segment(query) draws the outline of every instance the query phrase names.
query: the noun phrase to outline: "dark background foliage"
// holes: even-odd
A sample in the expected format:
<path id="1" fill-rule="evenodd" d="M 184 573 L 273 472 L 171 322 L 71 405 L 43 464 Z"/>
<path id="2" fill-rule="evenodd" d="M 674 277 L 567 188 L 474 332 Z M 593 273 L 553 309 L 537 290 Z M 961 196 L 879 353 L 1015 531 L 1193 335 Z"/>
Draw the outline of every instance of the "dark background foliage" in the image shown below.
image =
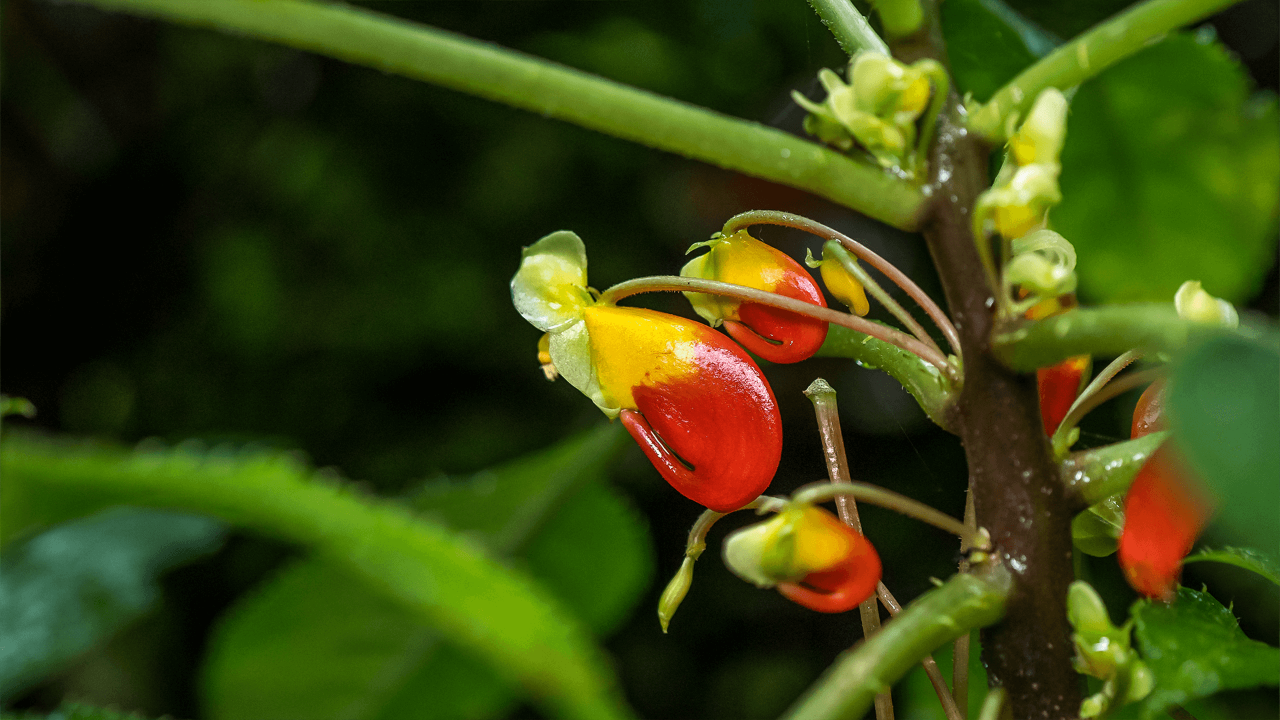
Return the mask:
<path id="1" fill-rule="evenodd" d="M 508 460 L 601 422 L 600 414 L 566 383 L 545 383 L 533 355 L 538 333 L 511 310 L 507 286 L 522 247 L 554 229 L 573 228 L 588 242 L 592 283 L 600 288 L 633 276 L 676 272 L 688 244 L 704 239 L 734 212 L 761 207 L 803 213 L 859 236 L 939 295 L 923 243 L 808 196 L 409 80 L 268 44 L 63 5 L 10 0 L 4 4 L 0 225 L 3 270 L 4 392 L 33 400 L 39 428 L 133 443 L 148 437 L 260 443 L 303 450 L 315 463 L 391 495 Z M 382 3 L 378 8 L 798 133 L 802 115 L 787 96 L 791 88 L 813 91 L 816 69 L 841 65 L 844 56 L 804 2 L 701 0 L 691 3 Z M 779 711 L 861 633 L 854 616 L 821 617 L 732 578 L 710 551 L 669 635 L 661 636 L 652 609 L 699 508 L 675 495 L 632 447 L 611 473 L 650 524 L 655 549 L 654 580 L 627 626 L 607 640 L 631 701 L 645 717 L 770 717 Z M 48 707 L 65 694 L 153 714 L 200 715 L 195 679 L 210 628 L 227 607 L 296 551 L 271 541 L 236 535 L 216 555 L 167 575 L 160 608 L 56 678 L 19 698 L 17 706 Z M 827 377 L 839 390 L 855 477 L 883 484 L 958 515 L 963 505 L 964 461 L 956 439 L 934 428 L 892 379 L 844 362 L 823 360 L 766 370 L 782 407 L 788 441 L 775 492 L 823 477 L 815 422 L 801 391 L 815 376 Z M 940 533 L 868 508 L 864 520 L 885 561 L 885 581 L 903 600 L 954 568 L 954 544 Z M 1253 0 L 1213 20 L 1263 88 L 1276 88 L 1276 5 Z M 1014 3 L 1058 37 L 1069 37 L 1121 7 L 1116 1 L 1024 3 Z M 1226 588 L 1250 635 L 1275 642 L 1274 592 L 1228 575 Z M 1086 424 L 1085 442 L 1096 444 L 1123 436 L 1131 396 Z M 1110 559 L 1091 566 L 1114 611 L 1131 599 Z M 1274 267 L 1253 307 L 1275 315 L 1277 287 Z M 764 237 L 803 257 L 802 238 L 766 230 Z M 653 298 L 652 306 L 689 315 L 675 298 Z M 1215 572 L 1206 564 L 1187 569 L 1188 585 Z"/>

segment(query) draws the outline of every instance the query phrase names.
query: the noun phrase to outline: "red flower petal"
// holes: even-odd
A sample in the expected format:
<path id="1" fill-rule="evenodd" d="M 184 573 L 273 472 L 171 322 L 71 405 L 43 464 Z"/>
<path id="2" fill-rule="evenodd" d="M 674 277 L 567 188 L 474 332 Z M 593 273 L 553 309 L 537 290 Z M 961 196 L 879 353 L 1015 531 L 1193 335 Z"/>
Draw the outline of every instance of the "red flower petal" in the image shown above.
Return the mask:
<path id="1" fill-rule="evenodd" d="M 1137 474 L 1125 499 L 1125 522 L 1118 544 L 1118 560 L 1131 586 L 1145 596 L 1167 600 L 1172 598 L 1177 586 L 1183 558 L 1188 554 L 1209 516 L 1209 502 L 1197 489 L 1195 481 L 1182 471 L 1180 459 L 1170 446 L 1164 445 L 1151 456 Z"/>
<path id="2" fill-rule="evenodd" d="M 1164 395 L 1165 385 L 1163 381 L 1157 381 L 1148 387 L 1140 397 L 1134 411 L 1131 429 L 1131 437 L 1136 439 L 1150 433 L 1164 429 L 1163 411 L 1164 407 Z"/>
<path id="3" fill-rule="evenodd" d="M 684 496 L 715 511 L 726 512 L 741 507 L 763 493 L 772 480 L 780 460 L 782 441 L 781 420 L 774 396 L 758 367 L 743 351 L 722 335 L 706 328 L 705 342 L 699 346 L 695 362 L 698 371 L 690 377 L 633 386 L 632 391 L 638 410 L 622 410 L 622 422 L 666 481 Z"/>
<path id="4" fill-rule="evenodd" d="M 851 528 L 847 528 L 848 532 L 855 540 L 852 551 L 837 565 L 826 570 L 810 573 L 799 583 L 779 583 L 778 591 L 789 599 L 805 607 L 819 612 L 832 613 L 846 612 L 856 607 L 874 593 L 882 574 L 881 562 L 874 548 L 868 540 Z"/>
<path id="5" fill-rule="evenodd" d="M 1042 419 L 1046 433 L 1052 435 L 1065 417 L 1082 388 L 1085 373 L 1090 364 L 1090 356 L 1084 355 L 1069 358 L 1055 365 L 1037 370 L 1037 379 Z"/>
<path id="6" fill-rule="evenodd" d="M 744 302 L 737 308 L 738 321 L 726 320 L 724 324 L 729 334 L 753 353 L 769 361 L 779 363 L 795 363 L 811 357 L 821 346 L 828 332 L 828 323 L 756 303 Z M 783 281 L 773 291 L 778 294 L 826 308 L 825 299 L 810 275 L 788 256 L 777 253 L 786 271 Z"/>

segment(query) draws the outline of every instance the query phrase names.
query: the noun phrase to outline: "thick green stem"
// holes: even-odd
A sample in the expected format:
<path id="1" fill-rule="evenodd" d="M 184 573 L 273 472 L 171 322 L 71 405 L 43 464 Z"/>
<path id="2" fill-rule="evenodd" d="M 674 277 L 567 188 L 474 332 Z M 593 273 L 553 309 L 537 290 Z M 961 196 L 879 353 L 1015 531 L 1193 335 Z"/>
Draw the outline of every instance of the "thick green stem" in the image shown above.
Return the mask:
<path id="1" fill-rule="evenodd" d="M 546 715 L 589 720 L 631 716 L 602 668 L 608 665 L 586 629 L 531 579 L 509 570 L 445 527 L 412 515 L 405 507 L 373 498 L 337 484 L 313 481 L 309 472 L 286 454 L 241 457 L 175 450 L 131 453 L 89 444 L 56 443 L 35 438 L 9 436 L 0 445 L 0 468 L 9 498 L 17 485 L 28 498 L 51 504 L 68 497 L 79 503 L 125 504 L 199 512 L 308 547 L 414 612 L 423 623 L 437 628 L 457 644 L 491 663 L 504 676 L 521 684 Z"/>
<path id="2" fill-rule="evenodd" d="M 1067 492 L 1067 499 L 1079 510 L 1101 501 L 1112 495 L 1125 492 L 1138 471 L 1150 456 L 1169 436 L 1168 431 L 1159 431 L 1142 437 L 1072 454 L 1060 463 L 1062 480 Z"/>
<path id="3" fill-rule="evenodd" d="M 1012 586 L 1010 575 L 1001 564 L 977 574 L 957 574 L 941 586 L 922 595 L 901 613 L 886 623 L 877 635 L 841 655 L 826 673 L 784 717 L 793 720 L 833 720 L 862 717 L 877 694 L 888 689 L 924 656 L 960 635 L 996 622 L 1002 617 L 1006 598 Z"/>
<path id="4" fill-rule="evenodd" d="M 993 354 L 1004 364 L 1014 370 L 1027 371 L 1049 366 L 1076 355 L 1119 355 L 1135 348 L 1146 353 L 1181 349 L 1191 342 L 1226 333 L 1236 333 L 1260 339 L 1265 333 L 1244 326 L 1234 329 L 1182 319 L 1171 304 L 1134 304 L 1075 309 L 1038 321 L 1018 321 L 994 331 L 991 341 Z M 1267 337 L 1265 341 L 1274 344 L 1275 337 Z"/>
<path id="5" fill-rule="evenodd" d="M 1102 23 L 1053 51 L 1023 71 L 970 116 L 968 127 L 994 143 L 1006 140 L 1010 116 L 1025 114 L 1041 91 L 1050 87 L 1064 90 L 1075 86 L 1145 47 L 1153 40 L 1175 29 L 1205 18 L 1240 1 L 1236 0 L 1148 0 Z"/>
<path id="6" fill-rule="evenodd" d="M 882 170 L 787 133 L 617 83 L 524 54 L 346 4 L 296 0 L 84 0 L 96 7 L 212 28 L 288 45 L 487 98 L 645 145 L 811 192 L 898 227 L 912 229 L 924 198 L 919 188 Z"/>
<path id="7" fill-rule="evenodd" d="M 840 326 L 831 326 L 826 339 L 815 357 L 839 357 L 853 359 L 862 367 L 883 370 L 895 379 L 913 396 L 929 418 L 940 427 L 953 432 L 947 415 L 957 396 L 957 389 L 935 366 L 896 346 L 872 336 Z"/>
<path id="8" fill-rule="evenodd" d="M 874 30 L 869 23 L 849 0 L 809 0 L 810 4 L 845 52 L 852 57 L 859 52 L 864 50 L 885 55 L 890 55 L 889 48 Z"/>

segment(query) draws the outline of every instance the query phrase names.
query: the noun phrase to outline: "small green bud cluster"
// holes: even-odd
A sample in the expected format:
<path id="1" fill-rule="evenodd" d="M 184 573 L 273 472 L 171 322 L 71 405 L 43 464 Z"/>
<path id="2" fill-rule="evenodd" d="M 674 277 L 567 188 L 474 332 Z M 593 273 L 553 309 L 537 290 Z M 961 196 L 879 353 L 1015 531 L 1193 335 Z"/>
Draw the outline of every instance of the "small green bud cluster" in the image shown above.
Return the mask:
<path id="1" fill-rule="evenodd" d="M 1075 631 L 1072 637 L 1076 652 L 1074 663 L 1076 671 L 1103 680 L 1102 690 L 1081 702 L 1080 717 L 1087 718 L 1099 717 L 1115 707 L 1140 700 L 1150 693 L 1154 686 L 1154 675 L 1131 646 L 1130 636 L 1132 620 L 1119 627 L 1114 626 L 1101 599 L 1093 588 L 1085 581 L 1076 581 L 1069 587 L 1067 599 L 1069 620 Z"/>

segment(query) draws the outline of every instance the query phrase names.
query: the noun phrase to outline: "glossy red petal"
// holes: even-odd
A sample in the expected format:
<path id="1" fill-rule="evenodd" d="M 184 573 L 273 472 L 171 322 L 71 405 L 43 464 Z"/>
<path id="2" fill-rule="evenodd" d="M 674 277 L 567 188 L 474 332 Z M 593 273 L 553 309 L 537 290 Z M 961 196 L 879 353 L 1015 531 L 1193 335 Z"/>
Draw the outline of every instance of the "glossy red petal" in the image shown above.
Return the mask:
<path id="1" fill-rule="evenodd" d="M 1164 429 L 1163 411 L 1164 407 L 1164 395 L 1165 385 L 1163 381 L 1157 381 L 1148 387 L 1140 397 L 1134 411 L 1131 429 L 1131 437 L 1136 439 L 1150 433 Z"/>
<path id="2" fill-rule="evenodd" d="M 1128 492 L 1125 502 L 1125 522 L 1118 544 L 1118 560 L 1130 585 L 1144 596 L 1168 600 L 1172 598 L 1176 590 L 1183 559 L 1191 549 L 1210 514 L 1210 504 L 1193 480 L 1184 473 L 1176 453 L 1166 445 L 1157 450 L 1138 472 Z"/>
<path id="3" fill-rule="evenodd" d="M 772 480 L 780 461 L 782 438 L 780 415 L 773 394 L 758 367 L 745 353 L 724 336 L 708 329 L 706 342 L 699 347 L 696 359 L 697 372 L 689 378 L 635 386 L 632 390 L 638 411 L 622 410 L 622 422 L 666 481 L 684 496 L 715 511 L 726 512 L 741 507 L 763 493 Z"/>
<path id="4" fill-rule="evenodd" d="M 847 612 L 872 596 L 881 577 L 882 571 L 880 559 L 871 543 L 850 528 L 849 532 L 857 538 L 853 551 L 840 563 L 833 568 L 808 574 L 800 583 L 779 583 L 778 591 L 789 599 L 805 607 L 819 612 L 832 613 Z"/>
<path id="5" fill-rule="evenodd" d="M 744 302 L 737 308 L 738 321 L 726 320 L 725 327 L 730 335 L 753 353 L 771 362 L 792 363 L 808 359 L 820 348 L 825 339 L 828 329 L 828 323 L 756 303 Z M 785 274 L 783 281 L 772 291 L 783 296 L 826 307 L 825 299 L 811 276 L 792 259 L 778 252 L 779 263 L 784 263 Z"/>
<path id="6" fill-rule="evenodd" d="M 1075 356 L 1067 359 L 1055 365 L 1036 370 L 1042 419 L 1046 433 L 1052 435 L 1065 417 L 1080 391 L 1083 379 L 1090 363 L 1090 356 Z"/>

